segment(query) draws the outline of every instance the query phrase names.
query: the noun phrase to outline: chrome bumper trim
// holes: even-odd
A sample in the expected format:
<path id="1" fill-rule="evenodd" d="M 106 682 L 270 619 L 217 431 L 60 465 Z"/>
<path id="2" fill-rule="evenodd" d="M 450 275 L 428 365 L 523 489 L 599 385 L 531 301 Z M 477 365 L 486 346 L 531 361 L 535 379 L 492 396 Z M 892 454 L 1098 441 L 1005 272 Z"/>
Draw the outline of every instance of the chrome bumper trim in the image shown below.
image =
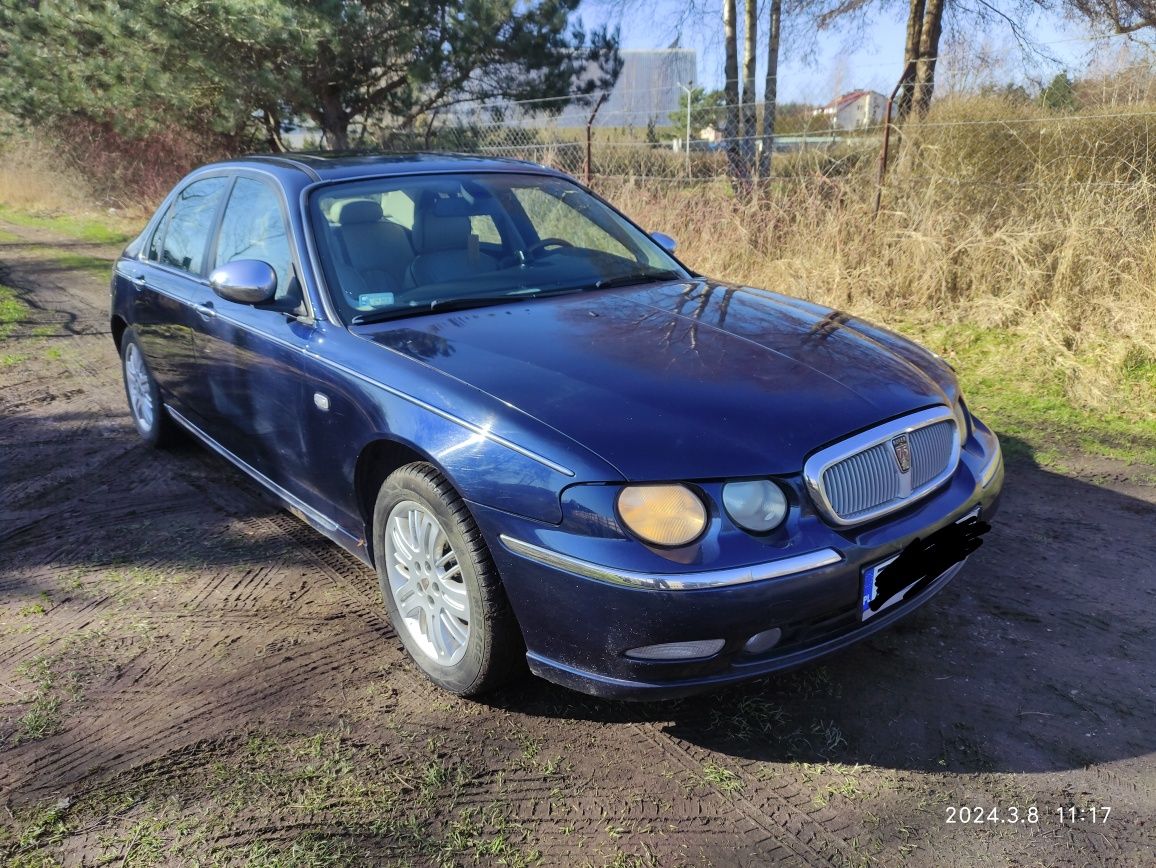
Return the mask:
<path id="1" fill-rule="evenodd" d="M 707 589 L 748 584 L 814 570 L 841 562 L 843 558 L 839 552 L 829 548 L 755 565 L 716 571 L 664 574 L 620 570 L 564 555 L 502 534 L 500 540 L 509 551 L 548 566 L 598 581 L 634 588 L 675 591 Z"/>

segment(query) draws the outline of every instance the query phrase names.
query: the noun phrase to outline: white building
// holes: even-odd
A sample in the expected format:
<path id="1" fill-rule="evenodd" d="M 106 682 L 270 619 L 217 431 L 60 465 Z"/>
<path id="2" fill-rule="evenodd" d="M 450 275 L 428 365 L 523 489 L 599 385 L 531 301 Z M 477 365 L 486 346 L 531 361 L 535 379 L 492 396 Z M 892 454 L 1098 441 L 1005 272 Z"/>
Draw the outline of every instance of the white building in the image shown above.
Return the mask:
<path id="1" fill-rule="evenodd" d="M 845 130 L 861 129 L 876 126 L 882 123 L 886 114 L 886 97 L 878 92 L 858 90 L 840 96 L 823 107 L 814 111 L 814 116 L 826 116 L 832 129 Z"/>

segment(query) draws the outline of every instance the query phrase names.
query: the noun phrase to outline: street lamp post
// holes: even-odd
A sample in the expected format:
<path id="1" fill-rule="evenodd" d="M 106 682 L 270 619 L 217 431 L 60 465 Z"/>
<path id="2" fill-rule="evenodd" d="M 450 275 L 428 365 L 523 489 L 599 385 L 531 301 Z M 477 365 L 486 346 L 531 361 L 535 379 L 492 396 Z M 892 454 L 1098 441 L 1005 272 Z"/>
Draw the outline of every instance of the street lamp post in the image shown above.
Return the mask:
<path id="1" fill-rule="evenodd" d="M 691 126 L 692 100 L 692 88 L 678 81 L 678 86 L 685 92 L 687 97 L 686 118 L 685 162 L 687 178 L 691 177 L 690 160 Z M 690 86 L 694 83 L 690 81 Z"/>

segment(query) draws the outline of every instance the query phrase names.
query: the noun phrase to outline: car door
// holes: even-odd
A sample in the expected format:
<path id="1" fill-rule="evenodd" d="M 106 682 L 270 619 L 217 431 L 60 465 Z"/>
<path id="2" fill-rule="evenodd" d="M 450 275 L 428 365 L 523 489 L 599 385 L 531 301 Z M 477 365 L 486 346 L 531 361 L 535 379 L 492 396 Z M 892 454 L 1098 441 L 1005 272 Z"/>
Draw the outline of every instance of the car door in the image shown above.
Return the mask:
<path id="1" fill-rule="evenodd" d="M 127 265 L 127 278 L 133 285 L 133 320 L 141 345 L 154 377 L 165 394 L 166 401 L 186 407 L 196 384 L 193 334 L 203 320 L 202 304 L 212 295 L 203 276 L 205 258 L 217 215 L 230 181 L 227 177 L 215 176 L 195 180 L 176 194 L 162 219 L 158 222 L 140 259 Z"/>
<path id="2" fill-rule="evenodd" d="M 210 256 L 209 270 L 238 259 L 262 260 L 272 266 L 278 278 L 277 294 L 270 304 L 258 306 L 235 303 L 215 295 L 206 305 L 211 312 L 193 333 L 199 381 L 195 391 L 195 412 L 206 433 L 232 454 L 281 487 L 312 504 L 316 500 L 307 490 L 305 466 L 309 458 L 302 426 L 307 394 L 304 351 L 314 330 L 296 271 L 283 198 L 275 186 L 264 178 L 238 174 L 224 207 Z"/>

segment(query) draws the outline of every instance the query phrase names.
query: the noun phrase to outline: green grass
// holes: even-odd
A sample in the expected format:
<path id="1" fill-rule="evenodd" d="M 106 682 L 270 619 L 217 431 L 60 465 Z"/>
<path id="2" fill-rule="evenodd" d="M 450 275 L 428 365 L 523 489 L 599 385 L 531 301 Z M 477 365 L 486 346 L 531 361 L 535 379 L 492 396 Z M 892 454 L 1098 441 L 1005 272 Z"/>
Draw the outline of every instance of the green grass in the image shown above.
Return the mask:
<path id="1" fill-rule="evenodd" d="M 5 338 L 10 335 L 15 325 L 25 319 L 29 312 L 29 307 L 17 297 L 16 290 L 6 286 L 0 285 L 0 338 Z"/>
<path id="2" fill-rule="evenodd" d="M 1028 348 L 1026 338 L 1012 331 L 967 325 L 907 329 L 911 335 L 949 360 L 957 370 L 969 408 L 1000 435 L 1009 457 L 1029 457 L 1044 465 L 1063 466 L 1064 457 L 1075 453 L 1121 460 L 1139 467 L 1143 476 L 1156 477 L 1156 358 L 1127 358 L 1125 378 L 1135 398 L 1130 408 L 1097 411 L 1076 406 L 1065 392 L 1065 372 L 1058 366 L 1051 366 Z"/>
<path id="3" fill-rule="evenodd" d="M 132 233 L 111 219 L 64 214 L 49 214 L 29 213 L 8 206 L 0 205 L 0 219 L 15 225 L 47 229 L 75 239 L 96 244 L 124 244 L 133 237 Z"/>
<path id="4" fill-rule="evenodd" d="M 740 777 L 732 770 L 708 761 L 703 767 L 702 778 L 704 782 L 725 793 L 735 793 L 743 788 L 743 783 Z"/>
<path id="5" fill-rule="evenodd" d="M 53 250 L 49 252 L 53 259 L 54 263 L 64 269 L 85 271 L 107 278 L 111 273 L 114 263 L 112 259 L 96 256 L 75 253 L 64 251 Z"/>
<path id="6" fill-rule="evenodd" d="M 37 657 L 21 665 L 17 671 L 32 683 L 34 691 L 29 702 L 24 706 L 25 710 L 17 724 L 17 728 L 11 739 L 12 745 L 47 737 L 61 730 L 62 722 L 60 708 L 62 699 L 54 694 L 55 678 L 50 661 L 43 657 Z"/>

